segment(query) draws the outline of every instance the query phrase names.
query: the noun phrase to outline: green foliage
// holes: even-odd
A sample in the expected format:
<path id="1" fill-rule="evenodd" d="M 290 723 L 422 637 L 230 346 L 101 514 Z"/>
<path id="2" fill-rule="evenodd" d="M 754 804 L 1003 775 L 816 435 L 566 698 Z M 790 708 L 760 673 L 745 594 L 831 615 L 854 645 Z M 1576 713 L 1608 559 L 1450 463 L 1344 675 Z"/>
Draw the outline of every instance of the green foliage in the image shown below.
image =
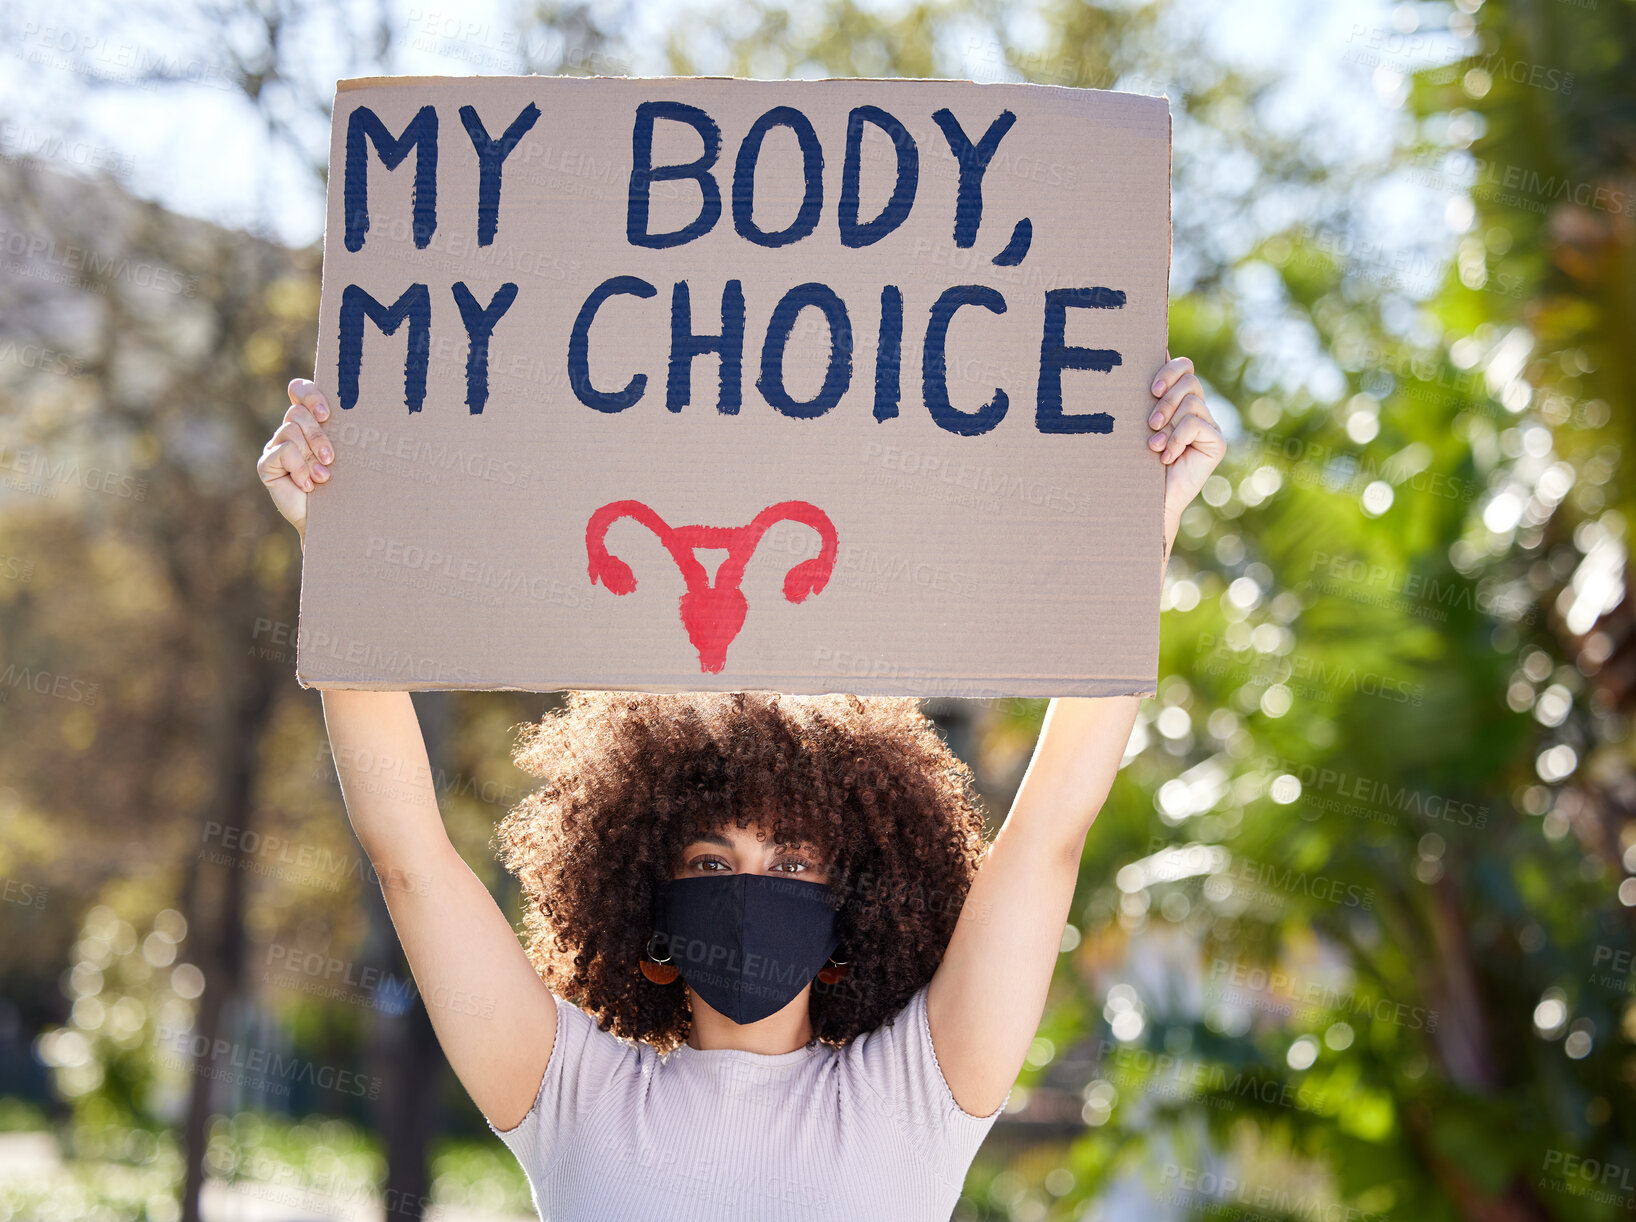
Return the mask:
<path id="1" fill-rule="evenodd" d="M 492 1140 L 459 1140 L 441 1142 L 432 1155 L 433 1197 L 442 1206 L 501 1214 L 528 1215 L 532 1208 L 530 1189 L 519 1163 L 504 1146 Z"/>
<path id="2" fill-rule="evenodd" d="M 184 1045 L 203 980 L 196 967 L 178 959 L 178 950 L 186 936 L 186 921 L 173 908 L 160 911 L 144 936 L 104 904 L 88 911 L 61 986 L 70 1007 L 68 1024 L 43 1031 L 37 1042 L 38 1056 L 50 1067 L 59 1095 L 74 1104 L 79 1119 L 96 1118 L 99 1124 L 148 1122 L 177 1112 L 190 1061 Z"/>
<path id="3" fill-rule="evenodd" d="M 173 1131 L 135 1127 L 104 1103 L 87 1103 L 58 1140 L 45 1131 L 31 1134 L 39 1149 L 27 1166 L 0 1181 L 0 1218 L 68 1222 L 99 1218 L 114 1222 L 176 1222 L 183 1161 Z M 246 1112 L 212 1122 L 204 1159 L 230 1217 L 263 1213 L 296 1216 L 345 1216 L 379 1207 L 385 1167 L 377 1139 L 352 1124 L 329 1117 L 285 1118 Z M 433 1154 L 431 1199 L 436 1210 L 470 1211 L 477 1216 L 527 1216 L 532 1208 L 528 1186 L 514 1157 L 491 1139 L 441 1141 Z M 21 1129 L 45 1128 L 38 1115 Z"/>

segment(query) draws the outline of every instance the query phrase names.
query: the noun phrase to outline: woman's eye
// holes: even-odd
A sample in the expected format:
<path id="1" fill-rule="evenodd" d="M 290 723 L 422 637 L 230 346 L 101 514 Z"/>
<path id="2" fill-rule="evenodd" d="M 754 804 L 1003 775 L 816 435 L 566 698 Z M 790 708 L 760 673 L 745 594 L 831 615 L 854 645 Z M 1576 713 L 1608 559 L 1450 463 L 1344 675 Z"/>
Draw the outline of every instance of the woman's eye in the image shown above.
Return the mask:
<path id="1" fill-rule="evenodd" d="M 718 857 L 700 857 L 694 859 L 692 863 L 695 867 L 708 870 L 718 865 L 725 869 L 728 868 L 727 863 Z"/>
<path id="2" fill-rule="evenodd" d="M 810 864 L 800 859 L 788 859 L 778 864 L 781 866 L 788 866 L 794 868 L 787 871 L 792 873 L 811 868 Z"/>

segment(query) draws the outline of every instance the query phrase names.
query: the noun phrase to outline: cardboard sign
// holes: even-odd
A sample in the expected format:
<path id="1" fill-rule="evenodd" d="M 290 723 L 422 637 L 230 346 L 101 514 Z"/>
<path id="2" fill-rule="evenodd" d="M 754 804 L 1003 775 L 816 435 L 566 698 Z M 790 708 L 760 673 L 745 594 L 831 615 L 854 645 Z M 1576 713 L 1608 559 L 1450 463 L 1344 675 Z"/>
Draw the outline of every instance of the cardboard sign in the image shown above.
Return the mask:
<path id="1" fill-rule="evenodd" d="M 1156 685 L 1164 468 L 1147 446 L 1151 380 L 1166 357 L 1171 120 L 1164 99 L 1061 87 L 934 82 L 470 77 L 343 80 L 335 96 L 316 377 L 333 409 L 334 473 L 309 504 L 297 673 L 304 685 L 345 688 L 732 690 L 959 696 L 1152 694 Z"/>

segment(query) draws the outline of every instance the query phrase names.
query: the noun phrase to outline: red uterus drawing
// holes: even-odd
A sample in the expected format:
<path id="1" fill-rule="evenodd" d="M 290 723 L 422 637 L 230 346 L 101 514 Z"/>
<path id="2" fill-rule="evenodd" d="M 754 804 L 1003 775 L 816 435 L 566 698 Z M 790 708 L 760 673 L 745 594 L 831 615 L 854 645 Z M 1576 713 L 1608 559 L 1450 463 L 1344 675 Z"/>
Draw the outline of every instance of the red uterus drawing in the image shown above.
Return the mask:
<path id="1" fill-rule="evenodd" d="M 821 538 L 821 553 L 794 566 L 785 576 L 782 589 L 787 600 L 796 604 L 823 590 L 833 570 L 838 544 L 835 526 L 824 512 L 808 502 L 794 500 L 777 503 L 760 511 L 749 524 L 740 527 L 670 526 L 649 506 L 637 500 L 622 500 L 603 505 L 590 516 L 585 534 L 591 584 L 599 581 L 617 596 L 634 592 L 638 582 L 629 566 L 606 550 L 605 536 L 612 523 L 627 516 L 651 530 L 674 558 L 686 585 L 680 600 L 680 619 L 706 673 L 719 673 L 725 665 L 727 649 L 743 627 L 748 603 L 739 588 L 744 570 L 767 528 L 784 519 L 812 527 Z M 725 549 L 728 554 L 718 567 L 713 585 L 694 553 L 695 548 Z"/>

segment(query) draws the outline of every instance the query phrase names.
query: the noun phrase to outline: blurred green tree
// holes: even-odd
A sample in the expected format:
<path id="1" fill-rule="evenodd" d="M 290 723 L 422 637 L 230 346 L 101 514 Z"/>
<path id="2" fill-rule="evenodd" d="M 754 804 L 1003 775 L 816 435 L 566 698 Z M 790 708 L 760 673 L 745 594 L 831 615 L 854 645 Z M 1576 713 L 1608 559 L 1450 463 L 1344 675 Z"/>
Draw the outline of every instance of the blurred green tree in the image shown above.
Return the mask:
<path id="1" fill-rule="evenodd" d="M 1401 247 L 1375 247 L 1344 212 L 1267 235 L 1176 304 L 1172 350 L 1189 352 L 1245 425 L 1229 465 L 1191 517 L 1166 594 L 1164 685 L 1135 758 L 1087 856 L 1087 930 L 1063 1008 L 1074 1019 L 1101 1010 L 1085 1099 L 1096 1132 L 1073 1145 L 1071 1206 L 1142 1162 L 1159 1190 L 1205 1214 L 1222 1198 L 1294 1218 L 1332 1201 L 1375 1215 L 1502 1220 L 1610 1217 L 1632 1203 L 1628 1183 L 1598 1195 L 1596 1176 L 1633 1165 L 1631 961 L 1628 700 L 1629 623 L 1622 583 L 1627 492 L 1615 482 L 1629 429 L 1632 175 L 1633 27 L 1631 7 L 1478 2 L 1437 10 L 1469 56 L 1416 73 L 1409 96 L 1414 122 L 1388 170 L 1419 186 L 1429 230 L 1447 222 L 1457 235 L 1445 285 L 1420 301 Z M 1267 339 L 1292 320 L 1340 380 L 1321 389 Z M 1140 960 L 1177 934 L 1198 958 L 1156 980 Z M 1280 179 L 1263 157 L 1258 184 Z M 1383 55 L 1374 74 L 1402 72 Z"/>

